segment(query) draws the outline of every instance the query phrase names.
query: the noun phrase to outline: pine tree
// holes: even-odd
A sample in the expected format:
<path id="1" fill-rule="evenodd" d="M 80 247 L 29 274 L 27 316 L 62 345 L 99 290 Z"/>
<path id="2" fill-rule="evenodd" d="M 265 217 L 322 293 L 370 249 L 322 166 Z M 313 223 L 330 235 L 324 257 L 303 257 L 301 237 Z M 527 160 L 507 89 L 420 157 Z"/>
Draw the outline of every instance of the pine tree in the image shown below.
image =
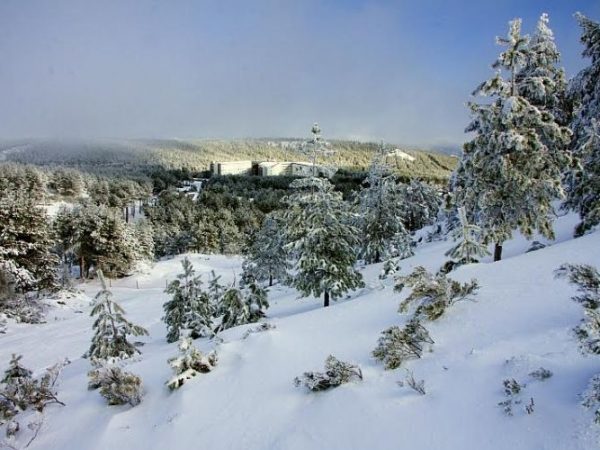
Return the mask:
<path id="1" fill-rule="evenodd" d="M 464 145 L 463 154 L 455 175 L 453 189 L 458 206 L 465 207 L 469 220 L 481 227 L 483 243 L 495 243 L 494 260 L 501 260 L 503 242 L 510 238 L 514 229 L 518 228 L 526 237 L 531 237 L 536 230 L 550 239 L 554 236 L 552 225 L 553 217 L 552 201 L 564 197 L 561 182 L 562 174 L 570 162 L 569 154 L 565 151 L 570 139 L 570 133 L 567 128 L 559 126 L 552 114 L 533 105 L 520 92 L 526 91 L 530 84 L 530 76 L 519 77 L 523 68 L 534 59 L 530 58 L 529 38 L 521 35 L 521 19 L 511 21 L 508 38 L 498 38 L 498 43 L 506 47 L 493 67 L 499 70 L 493 78 L 481 84 L 473 94 L 487 96 L 489 101 L 478 104 L 473 102 L 469 104 L 473 119 L 465 131 L 475 133 L 475 137 Z"/>
<path id="2" fill-rule="evenodd" d="M 262 287 L 255 279 L 246 279 L 244 290 L 244 299 L 249 311 L 249 322 L 255 322 L 267 316 L 265 310 L 269 308 L 269 305 L 267 297 L 267 290 Z"/>
<path id="3" fill-rule="evenodd" d="M 580 165 L 567 176 L 568 191 L 568 199 L 565 205 L 579 212 L 582 220 L 576 230 L 576 235 L 580 235 L 600 222 L 600 128 L 599 124 L 600 116 L 600 23 L 591 20 L 578 13 L 577 18 L 583 31 L 581 41 L 585 47 L 582 56 L 591 58 L 591 64 L 582 70 L 571 82 L 569 88 L 569 96 L 576 106 L 571 128 L 573 132 L 572 149 Z"/>
<path id="4" fill-rule="evenodd" d="M 282 233 L 283 224 L 279 213 L 275 212 L 265 216 L 261 227 L 254 237 L 253 242 L 249 245 L 246 259 L 244 262 L 244 272 L 252 275 L 255 280 L 263 282 L 268 280 L 268 285 L 272 286 L 274 280 L 284 280 L 286 276 L 289 265 L 287 252 L 285 251 Z"/>
<path id="5" fill-rule="evenodd" d="M 478 262 L 478 258 L 488 255 L 489 253 L 486 246 L 480 243 L 479 238 L 481 230 L 477 225 L 469 224 L 464 206 L 457 209 L 460 222 L 460 226 L 454 229 L 454 238 L 460 242 L 446 252 L 445 255 L 457 260 L 459 263 L 466 264 Z"/>
<path id="6" fill-rule="evenodd" d="M 57 288 L 57 274 L 58 258 L 52 251 L 53 244 L 52 230 L 45 212 L 30 199 L 17 195 L 0 198 L 0 269 L 2 276 L 16 293 L 24 293 L 28 291 L 48 289 L 53 290 Z"/>
<path id="7" fill-rule="evenodd" d="M 310 156 L 312 165 L 312 176 L 315 177 L 322 175 L 327 176 L 331 176 L 335 173 L 335 169 L 331 167 L 317 166 L 319 156 L 331 156 L 334 152 L 329 143 L 323 139 L 318 123 L 314 123 L 311 129 L 311 138 L 305 142 L 299 150 L 306 155 Z"/>
<path id="8" fill-rule="evenodd" d="M 252 322 L 251 321 L 251 314 L 249 306 L 244 299 L 241 291 L 235 287 L 231 287 L 225 291 L 220 300 L 219 311 L 222 316 L 221 324 L 216 329 L 217 332 L 240 325 Z"/>
<path id="9" fill-rule="evenodd" d="M 363 237 L 360 249 L 360 256 L 368 263 L 378 263 L 385 259 L 396 257 L 407 257 L 412 255 L 412 242 L 403 224 L 404 210 L 407 206 L 403 201 L 403 190 L 392 175 L 389 167 L 386 162 L 386 150 L 382 144 L 372 161 L 370 169 L 359 197 L 361 214 L 358 220 L 358 226 Z"/>
<path id="10" fill-rule="evenodd" d="M 93 360 L 100 360 L 123 359 L 128 358 L 140 352 L 134 344 L 130 343 L 127 339 L 127 335 L 140 336 L 149 334 L 143 327 L 131 323 L 124 316 L 125 312 L 122 307 L 113 300 L 113 295 L 107 288 L 103 274 L 99 270 L 98 275 L 101 285 L 101 289 L 96 296 L 94 300 L 94 305 L 91 311 L 91 316 L 97 316 L 93 326 L 95 331 L 90 348 L 86 355 Z"/>
<path id="11" fill-rule="evenodd" d="M 166 302 L 163 306 L 165 313 L 163 320 L 168 327 L 167 339 L 169 343 L 177 341 L 180 337 L 181 330 L 186 329 L 190 331 L 190 337 L 195 338 L 211 334 L 213 310 L 208 294 L 202 291 L 201 287 L 202 283 L 200 277 L 195 275 L 195 271 L 189 259 L 185 258 L 182 262 L 183 273 L 178 275 L 176 280 L 172 281 L 167 288 L 165 292 L 172 295 L 172 299 Z"/>
<path id="12" fill-rule="evenodd" d="M 295 259 L 290 282 L 304 296 L 313 295 L 317 297 L 324 294 L 324 306 L 329 306 L 330 297 L 335 300 L 348 291 L 364 286 L 361 274 L 354 269 L 356 257 L 355 249 L 359 241 L 357 228 L 351 224 L 355 218 L 349 211 L 349 206 L 343 201 L 341 193 L 333 191 L 333 186 L 326 179 L 312 178 L 294 180 L 289 187 L 295 192 L 283 200 L 287 207 L 284 214 L 286 243 L 286 247 Z"/>
<path id="13" fill-rule="evenodd" d="M 542 111 L 550 112 L 558 124 L 562 126 L 567 126 L 570 119 L 570 114 L 566 91 L 567 87 L 566 77 L 564 69 L 558 66 L 560 59 L 560 54 L 555 42 L 553 33 L 549 26 L 549 14 L 543 13 L 538 22 L 536 29 L 529 42 L 527 56 L 524 67 L 516 74 L 516 78 L 519 94 L 524 97 L 533 105 Z M 547 143 L 548 146 L 553 145 L 552 141 Z"/>
<path id="14" fill-rule="evenodd" d="M 441 205 L 441 198 L 436 189 L 421 181 L 414 179 L 408 184 L 401 186 L 401 202 L 403 206 L 402 215 L 402 220 L 406 228 L 410 231 L 415 231 L 432 224 L 436 221 Z"/>

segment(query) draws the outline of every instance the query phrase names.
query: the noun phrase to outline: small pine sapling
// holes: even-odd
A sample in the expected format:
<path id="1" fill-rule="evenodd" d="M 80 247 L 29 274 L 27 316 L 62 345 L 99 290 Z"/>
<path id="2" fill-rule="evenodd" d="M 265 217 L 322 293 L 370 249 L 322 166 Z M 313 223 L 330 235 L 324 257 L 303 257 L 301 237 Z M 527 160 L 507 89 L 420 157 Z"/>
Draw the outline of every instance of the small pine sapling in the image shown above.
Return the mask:
<path id="1" fill-rule="evenodd" d="M 267 316 L 265 310 L 269 308 L 269 304 L 267 298 L 267 290 L 262 287 L 256 280 L 252 279 L 246 281 L 244 291 L 245 303 L 247 304 L 249 311 L 249 322 L 255 322 Z"/>
<path id="2" fill-rule="evenodd" d="M 100 394 L 106 399 L 109 405 L 119 405 L 128 404 L 132 406 L 138 405 L 141 401 L 143 394 L 143 388 L 142 381 L 140 377 L 132 373 L 124 371 L 116 366 L 105 366 L 96 368 L 88 373 L 88 389 L 99 389 Z"/>
<path id="3" fill-rule="evenodd" d="M 433 275 L 424 268 L 418 265 L 410 275 L 397 277 L 396 280 L 395 291 L 400 292 L 407 286 L 412 287 L 412 292 L 405 300 L 400 303 L 399 312 L 406 313 L 411 303 L 418 303 L 415 312 L 415 316 L 420 318 L 424 317 L 430 320 L 435 320 L 442 316 L 447 308 L 458 301 L 466 299 L 476 292 L 479 287 L 476 280 L 462 284 L 450 279 L 443 274 L 439 274 Z"/>
<path id="4" fill-rule="evenodd" d="M 454 231 L 454 238 L 459 242 L 444 254 L 458 262 L 456 264 L 462 265 L 463 264 L 477 263 L 479 258 L 486 256 L 490 254 L 486 246 L 480 242 L 481 228 L 468 222 L 466 212 L 464 207 L 459 207 L 458 213 L 460 224 Z"/>
<path id="5" fill-rule="evenodd" d="M 222 316 L 221 322 L 216 329 L 215 332 L 219 332 L 223 330 L 250 322 L 250 311 L 248 306 L 244 299 L 241 291 L 234 287 L 227 289 L 223 295 L 219 307 L 219 311 Z"/>
<path id="6" fill-rule="evenodd" d="M 336 387 L 349 382 L 355 379 L 363 380 L 362 372 L 359 366 L 344 362 L 339 360 L 330 354 L 325 361 L 325 372 L 306 372 L 300 377 L 294 378 L 294 383 L 297 387 L 303 385 L 311 391 L 315 392 L 325 390 Z"/>
<path id="7" fill-rule="evenodd" d="M 393 326 L 383 331 L 378 341 L 378 345 L 373 352 L 373 356 L 378 360 L 383 362 L 386 369 L 395 369 L 401 366 L 404 361 L 421 358 L 423 352 L 427 346 L 431 346 L 434 342 L 431 338 L 428 331 L 420 322 L 417 318 L 412 318 L 402 329 L 397 326 Z"/>
<path id="8" fill-rule="evenodd" d="M 107 289 L 106 282 L 101 271 L 97 271 L 102 287 L 94 299 L 94 305 L 91 312 L 91 316 L 97 316 L 93 326 L 95 331 L 90 348 L 86 355 L 94 361 L 129 358 L 135 354 L 140 352 L 134 344 L 130 343 L 127 339 L 127 335 L 139 336 L 148 335 L 147 330 L 140 326 L 130 323 L 124 316 L 125 312 L 122 307 L 115 302 L 112 297 L 112 293 Z"/>
<path id="9" fill-rule="evenodd" d="M 205 355 L 193 346 L 191 338 L 185 338 L 180 341 L 179 347 L 180 355 L 177 357 L 171 358 L 168 362 L 176 374 L 166 383 L 170 390 L 174 390 L 179 388 L 188 380 L 201 373 L 207 373 L 213 370 L 217 363 L 217 354 L 213 351 Z"/>
<path id="10" fill-rule="evenodd" d="M 182 261 L 183 273 L 178 275 L 176 279 L 169 284 L 165 292 L 172 295 L 172 298 L 163 305 L 165 313 L 163 320 L 167 326 L 167 343 L 178 341 L 182 329 L 187 329 L 193 338 L 203 337 L 212 334 L 212 319 L 214 312 L 209 294 L 202 291 L 200 276 L 196 276 L 190 259 L 186 258 Z"/>

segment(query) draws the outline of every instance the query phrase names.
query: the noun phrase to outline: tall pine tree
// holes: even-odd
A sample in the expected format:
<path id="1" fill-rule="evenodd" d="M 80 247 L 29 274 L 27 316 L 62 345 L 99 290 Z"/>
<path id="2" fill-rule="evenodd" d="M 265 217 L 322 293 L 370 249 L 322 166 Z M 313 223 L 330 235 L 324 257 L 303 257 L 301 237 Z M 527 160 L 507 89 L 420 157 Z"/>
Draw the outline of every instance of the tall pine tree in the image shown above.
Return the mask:
<path id="1" fill-rule="evenodd" d="M 573 134 L 572 148 L 580 166 L 570 173 L 568 177 L 568 196 L 567 205 L 579 212 L 582 220 L 576 230 L 576 235 L 581 235 L 588 229 L 600 223 L 600 140 L 598 136 L 598 122 L 600 118 L 600 23 L 591 20 L 578 13 L 577 18 L 582 29 L 581 41 L 584 46 L 583 56 L 591 59 L 590 65 L 582 70 L 571 82 L 569 88 L 569 95 L 575 105 L 575 110 L 571 127 Z"/>
<path id="2" fill-rule="evenodd" d="M 484 243 L 495 243 L 494 260 L 501 260 L 503 242 L 511 238 L 513 230 L 518 229 L 528 238 L 536 231 L 549 238 L 554 236 L 552 225 L 553 215 L 552 201 L 564 197 L 561 182 L 562 174 L 570 162 L 569 152 L 565 151 L 570 140 L 570 130 L 559 125 L 551 112 L 538 108 L 522 95 L 531 83 L 530 76 L 525 76 L 521 71 L 532 61 L 528 36 L 521 36 L 521 19 L 514 19 L 510 24 L 508 37 L 496 39 L 505 49 L 493 66 L 497 71 L 496 76 L 481 84 L 473 94 L 488 97 L 483 103 L 469 103 L 472 119 L 466 131 L 474 133 L 473 139 L 464 145 L 463 154 L 454 178 L 454 193 L 458 206 L 465 207 L 470 221 L 481 227 Z"/>
<path id="3" fill-rule="evenodd" d="M 304 295 L 324 296 L 324 307 L 329 306 L 330 298 L 335 300 L 348 291 L 364 286 L 361 275 L 354 267 L 357 258 L 355 249 L 359 241 L 357 228 L 352 224 L 355 219 L 350 211 L 349 205 L 342 199 L 341 193 L 334 191 L 331 183 L 324 179 L 312 177 L 293 181 L 289 186 L 294 192 L 283 200 L 287 208 L 284 214 L 286 246 L 295 262 L 290 277 L 290 284 Z"/>
<path id="4" fill-rule="evenodd" d="M 265 216 L 261 228 L 256 232 L 252 241 L 248 248 L 246 259 L 244 262 L 244 273 L 251 275 L 257 281 L 263 282 L 267 281 L 269 286 L 272 286 L 274 280 L 284 280 L 286 276 L 289 265 L 287 252 L 285 252 L 282 232 L 283 230 L 283 224 L 280 213 L 276 211 Z"/>
<path id="5" fill-rule="evenodd" d="M 358 227 L 361 231 L 360 256 L 368 263 L 377 263 L 393 257 L 406 257 L 412 255 L 412 243 L 409 235 L 402 221 L 404 217 L 407 206 L 404 202 L 403 189 L 397 182 L 386 162 L 386 150 L 383 143 L 373 158 L 369 172 L 359 196 L 360 208 L 360 215 L 358 219 Z"/>

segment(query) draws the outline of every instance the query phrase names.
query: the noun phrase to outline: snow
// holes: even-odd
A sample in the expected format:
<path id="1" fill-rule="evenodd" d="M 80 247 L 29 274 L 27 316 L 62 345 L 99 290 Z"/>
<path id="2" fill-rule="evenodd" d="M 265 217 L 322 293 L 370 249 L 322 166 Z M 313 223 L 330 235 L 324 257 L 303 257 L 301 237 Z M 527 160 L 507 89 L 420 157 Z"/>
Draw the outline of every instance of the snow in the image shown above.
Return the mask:
<path id="1" fill-rule="evenodd" d="M 415 157 L 399 149 L 395 149 L 391 154 L 394 156 L 399 157 L 402 159 L 404 159 L 413 162 L 411 161 L 415 161 Z"/>
<path id="2" fill-rule="evenodd" d="M 536 252 L 524 253 L 531 243 L 519 237 L 504 246 L 504 261 L 467 265 L 449 274 L 460 282 L 478 278 L 481 288 L 474 301 L 457 302 L 439 321 L 424 323 L 435 342 L 432 352 L 406 365 L 418 380 L 425 379 L 425 397 L 396 384 L 407 376 L 403 368 L 388 372 L 370 356 L 381 331 L 390 325 L 404 325 L 409 316 L 397 314 L 398 303 L 407 295 L 393 293 L 391 280 L 379 281 L 380 264 L 363 268 L 366 287 L 324 309 L 318 299 L 298 299 L 295 290 L 276 285 L 269 293 L 268 321 L 277 328 L 243 337 L 252 324 L 223 331 L 220 346 L 204 338 L 193 342 L 204 353 L 216 347 L 220 361 L 211 373 L 198 375 L 173 393 L 164 384 L 173 375 L 166 359 L 177 355 L 177 343 L 166 344 L 166 329 L 161 320 L 165 284 L 181 271 L 182 256 L 159 262 L 146 273 L 111 282 L 114 296 L 126 310 L 128 319 L 147 328 L 151 336 L 143 339 L 142 355 L 126 363 L 125 369 L 143 377 L 146 394 L 140 406 L 107 406 L 98 392 L 86 390 L 89 362 L 81 357 L 89 346 L 92 333 L 89 302 L 100 288 L 95 281 L 81 286 L 82 293 L 49 311 L 47 325 L 9 324 L 7 334 L 0 336 L 0 368 L 5 369 L 12 353 L 23 353 L 23 364 L 37 372 L 66 356 L 72 361 L 60 376 L 59 397 L 67 406 L 48 406 L 44 426 L 29 448 L 70 450 L 198 448 L 217 449 L 443 449 L 471 450 L 598 449 L 600 427 L 594 425 L 591 412 L 579 405 L 590 378 L 600 371 L 600 357 L 582 356 L 570 331 L 583 316 L 582 308 L 570 299 L 576 288 L 553 277 L 553 271 L 564 262 L 600 265 L 600 231 L 574 240 L 570 238 L 576 218 L 570 215 L 557 219 L 557 240 Z M 293 386 L 293 378 L 308 370 L 321 370 L 328 354 L 360 366 L 365 380 L 317 394 Z M 229 283 L 242 272 L 240 258 L 189 254 L 190 259 L 206 283 L 211 269 Z M 415 256 L 401 262 L 403 275 L 419 264 L 437 271 L 453 242 L 447 241 L 419 245 Z M 536 410 L 529 416 L 522 405 L 516 406 L 514 417 L 506 417 L 497 403 L 505 399 L 501 382 L 508 377 L 527 384 L 523 396 L 525 404 L 533 396 Z M 547 381 L 534 381 L 528 374 L 542 366 L 555 374 Z M 16 448 L 24 446 L 31 433 L 24 428 Z"/>

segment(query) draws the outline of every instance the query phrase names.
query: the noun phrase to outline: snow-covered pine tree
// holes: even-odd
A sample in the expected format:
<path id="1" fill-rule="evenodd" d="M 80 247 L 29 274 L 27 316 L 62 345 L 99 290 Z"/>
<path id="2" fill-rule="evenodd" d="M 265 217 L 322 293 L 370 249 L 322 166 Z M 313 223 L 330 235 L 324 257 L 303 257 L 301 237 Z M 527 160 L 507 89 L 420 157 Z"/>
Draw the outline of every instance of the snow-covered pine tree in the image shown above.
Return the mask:
<path id="1" fill-rule="evenodd" d="M 581 162 L 581 169 L 576 175 L 570 189 L 570 198 L 568 202 L 579 212 L 582 222 L 576 227 L 575 235 L 579 236 L 600 223 L 600 120 L 593 118 L 586 130 L 587 134 L 586 138 L 577 150 L 577 154 Z"/>
<path id="2" fill-rule="evenodd" d="M 583 56 L 591 59 L 590 65 L 579 72 L 569 85 L 569 95 L 575 106 L 574 116 L 571 125 L 573 132 L 573 138 L 571 147 L 579 163 L 579 167 L 572 171 L 567 178 L 568 198 L 566 205 L 579 212 L 582 220 L 576 230 L 576 235 L 580 235 L 600 222 L 600 95 L 600 23 L 593 21 L 578 13 L 577 18 L 582 29 L 581 41 L 584 46 Z"/>
<path id="3" fill-rule="evenodd" d="M 554 39 L 554 35 L 549 26 L 549 17 L 547 13 L 543 13 L 538 21 L 536 29 L 529 42 L 527 57 L 524 67 L 516 74 L 517 83 L 519 94 L 524 97 L 541 111 L 546 111 L 552 114 L 557 123 L 563 126 L 568 126 L 570 119 L 570 114 L 566 91 L 567 83 L 564 69 L 558 66 L 560 59 L 560 55 Z M 547 145 L 551 146 L 553 142 L 547 142 Z"/>
<path id="4" fill-rule="evenodd" d="M 125 312 L 122 307 L 113 300 L 113 295 L 108 289 L 102 272 L 98 270 L 98 275 L 101 285 L 101 289 L 96 296 L 94 300 L 94 305 L 91 311 L 91 316 L 97 316 L 93 326 L 95 331 L 90 348 L 86 355 L 96 361 L 128 358 L 132 356 L 136 353 L 140 353 L 136 346 L 127 340 L 127 335 L 139 336 L 148 335 L 147 330 L 140 326 L 132 324 L 124 316 Z"/>
<path id="5" fill-rule="evenodd" d="M 244 272 L 252 275 L 254 279 L 261 282 L 268 281 L 268 286 L 272 286 L 274 280 L 284 280 L 289 268 L 288 255 L 284 248 L 284 244 L 282 234 L 283 225 L 280 213 L 276 211 L 265 216 L 261 227 L 255 235 L 253 241 L 248 247 L 248 251 L 244 265 Z"/>
<path id="6" fill-rule="evenodd" d="M 552 225 L 553 215 L 552 201 L 564 197 L 561 182 L 562 174 L 570 163 L 570 155 L 565 149 L 569 143 L 571 133 L 567 128 L 559 126 L 552 114 L 533 105 L 521 93 L 530 83 L 529 77 L 517 78 L 520 72 L 530 60 L 529 37 L 521 35 L 521 19 L 511 21 L 507 38 L 497 38 L 498 43 L 506 47 L 492 67 L 498 70 L 495 76 L 482 84 L 475 90 L 474 95 L 483 95 L 489 99 L 481 103 L 470 102 L 472 120 L 465 131 L 475 133 L 474 138 L 463 146 L 463 154 L 454 178 L 453 190 L 457 205 L 465 207 L 469 220 L 482 228 L 483 243 L 495 243 L 494 260 L 501 260 L 503 242 L 510 238 L 514 229 L 518 229 L 528 238 L 536 231 L 549 238 L 554 236 Z"/>
<path id="7" fill-rule="evenodd" d="M 359 196 L 360 212 L 357 223 L 363 238 L 360 245 L 360 257 L 368 263 L 378 263 L 384 260 L 397 257 L 404 258 L 412 255 L 412 241 L 402 221 L 407 205 L 403 203 L 403 189 L 394 178 L 389 167 L 386 162 L 387 152 L 383 142 L 373 158 L 369 172 Z"/>
<path id="8" fill-rule="evenodd" d="M 480 242 L 479 238 L 481 231 L 480 227 L 469 223 L 464 206 L 458 209 L 458 216 L 460 221 L 460 225 L 454 229 L 454 238 L 459 242 L 444 254 L 456 260 L 462 264 L 466 264 L 478 262 L 478 258 L 485 256 L 489 254 L 487 247 Z"/>
<path id="9" fill-rule="evenodd" d="M 241 291 L 233 285 L 223 293 L 219 307 L 219 312 L 222 317 L 221 322 L 215 332 L 219 332 L 232 327 L 248 323 L 250 322 L 250 310 L 247 303 L 245 302 Z"/>
<path id="10" fill-rule="evenodd" d="M 32 200 L 19 195 L 0 197 L 0 266 L 1 276 L 15 293 L 24 293 L 32 290 L 57 289 L 57 275 L 58 257 L 52 252 L 53 240 L 49 221 L 43 209 L 39 208 Z"/>
<path id="11" fill-rule="evenodd" d="M 172 299 L 164 303 L 163 308 L 165 312 L 163 320 L 167 326 L 167 343 L 178 341 L 182 329 L 189 330 L 191 338 L 196 338 L 212 334 L 212 320 L 214 309 L 208 293 L 202 291 L 202 284 L 200 276 L 197 276 L 189 259 L 185 258 L 182 262 L 183 273 L 178 275 L 176 279 L 169 284 L 165 292 L 172 295 Z"/>
<path id="12" fill-rule="evenodd" d="M 331 156 L 334 152 L 327 141 L 323 139 L 318 123 L 314 123 L 311 129 L 311 138 L 301 145 L 300 152 L 310 156 L 312 164 L 312 176 L 316 177 L 321 174 L 325 176 L 332 176 L 335 172 L 334 168 L 322 166 L 318 168 L 317 164 L 319 156 Z"/>
<path id="13" fill-rule="evenodd" d="M 402 219 L 405 226 L 410 232 L 421 229 L 425 226 L 433 224 L 436 220 L 443 200 L 435 188 L 420 180 L 412 179 L 410 183 L 401 185 L 401 202 L 404 207 L 403 210 Z"/>
<path id="14" fill-rule="evenodd" d="M 335 300 L 348 291 L 364 286 L 361 275 L 354 267 L 357 258 L 355 250 L 359 241 L 358 237 L 359 231 L 352 223 L 355 219 L 348 205 L 342 198 L 341 193 L 334 191 L 331 183 L 325 179 L 311 177 L 293 181 L 289 186 L 294 192 L 282 200 L 288 209 L 284 212 L 286 248 L 295 260 L 290 282 L 303 296 L 313 295 L 317 297 L 324 294 L 324 307 L 329 306 L 330 298 Z"/>
<path id="15" fill-rule="evenodd" d="M 146 220 L 142 220 L 135 222 L 134 226 L 136 243 L 136 260 L 154 261 L 155 255 L 153 235 L 154 233 L 153 228 L 150 222 Z"/>
<path id="16" fill-rule="evenodd" d="M 250 278 L 245 280 L 243 293 L 245 302 L 249 310 L 249 322 L 255 322 L 267 316 L 265 310 L 269 308 L 269 305 L 267 297 L 267 290 L 262 287 L 256 280 Z"/>
<path id="17" fill-rule="evenodd" d="M 221 276 L 220 274 L 218 277 L 212 269 L 210 276 L 207 292 L 211 303 L 213 307 L 217 307 L 221 301 L 221 299 L 226 289 L 220 282 Z"/>

